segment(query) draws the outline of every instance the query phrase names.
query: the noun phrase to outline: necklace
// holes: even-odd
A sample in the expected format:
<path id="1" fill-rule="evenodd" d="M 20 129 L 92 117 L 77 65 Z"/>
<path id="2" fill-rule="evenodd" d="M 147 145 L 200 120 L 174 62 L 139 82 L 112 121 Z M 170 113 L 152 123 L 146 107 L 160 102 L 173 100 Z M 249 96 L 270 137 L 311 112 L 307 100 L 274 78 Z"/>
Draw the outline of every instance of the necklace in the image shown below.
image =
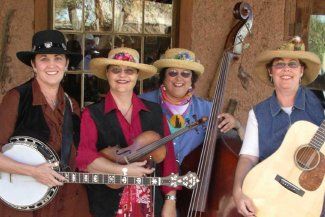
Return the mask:
<path id="1" fill-rule="evenodd" d="M 128 114 L 131 109 L 131 108 L 133 104 L 131 103 L 128 109 L 125 113 L 124 115 L 122 112 L 121 112 L 124 117 Z"/>
<path id="2" fill-rule="evenodd" d="M 50 105 L 51 107 L 55 108 L 56 107 L 58 102 L 57 103 L 57 99 L 53 99 L 55 100 L 49 98 L 45 95 L 44 95 L 47 101 Z"/>

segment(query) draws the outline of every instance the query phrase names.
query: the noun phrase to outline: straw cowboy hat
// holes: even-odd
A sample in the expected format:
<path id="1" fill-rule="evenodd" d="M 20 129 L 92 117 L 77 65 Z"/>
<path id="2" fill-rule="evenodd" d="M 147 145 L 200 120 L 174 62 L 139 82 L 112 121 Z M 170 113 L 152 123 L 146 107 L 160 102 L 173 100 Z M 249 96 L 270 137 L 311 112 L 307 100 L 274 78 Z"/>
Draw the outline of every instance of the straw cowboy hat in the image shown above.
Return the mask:
<path id="1" fill-rule="evenodd" d="M 139 70 L 139 75 L 138 79 L 141 80 L 148 78 L 156 74 L 157 70 L 154 66 L 145 64 L 139 63 L 139 53 L 135 50 L 130 48 L 122 47 L 120 48 L 112 49 L 109 53 L 107 58 L 95 58 L 90 61 L 90 71 L 98 77 L 104 80 L 107 80 L 106 73 L 106 69 L 108 65 L 118 65 L 127 66 L 135 68 Z"/>
<path id="2" fill-rule="evenodd" d="M 204 66 L 197 61 L 193 52 L 189 50 L 181 48 L 174 48 L 166 50 L 165 54 L 159 60 L 155 61 L 153 65 L 158 68 L 158 70 L 165 68 L 170 68 L 170 67 L 186 69 L 194 71 L 199 77 L 204 71 Z"/>
<path id="3" fill-rule="evenodd" d="M 259 56 L 256 61 L 254 72 L 259 78 L 261 80 L 267 84 L 273 87 L 273 84 L 270 79 L 269 73 L 266 66 L 268 64 L 275 58 L 287 58 L 298 59 L 303 62 L 306 66 L 303 75 L 301 79 L 301 84 L 306 85 L 310 83 L 315 80 L 318 75 L 320 70 L 321 64 L 319 57 L 315 54 L 311 52 L 305 51 L 305 47 L 303 42 L 299 36 L 296 36 L 288 42 L 284 44 L 276 50 L 270 50 L 262 52 Z"/>
<path id="4" fill-rule="evenodd" d="M 81 60 L 83 56 L 79 53 L 69 52 L 71 51 L 67 50 L 67 46 L 64 35 L 59 31 L 55 30 L 43 30 L 45 31 L 40 31 L 34 34 L 33 38 L 32 39 L 32 50 L 30 51 L 21 51 L 16 53 L 17 58 L 25 64 L 29 66 L 31 66 L 31 61 L 35 56 L 37 54 L 64 54 L 68 57 L 69 61 L 69 65 L 74 66 L 78 64 Z"/>

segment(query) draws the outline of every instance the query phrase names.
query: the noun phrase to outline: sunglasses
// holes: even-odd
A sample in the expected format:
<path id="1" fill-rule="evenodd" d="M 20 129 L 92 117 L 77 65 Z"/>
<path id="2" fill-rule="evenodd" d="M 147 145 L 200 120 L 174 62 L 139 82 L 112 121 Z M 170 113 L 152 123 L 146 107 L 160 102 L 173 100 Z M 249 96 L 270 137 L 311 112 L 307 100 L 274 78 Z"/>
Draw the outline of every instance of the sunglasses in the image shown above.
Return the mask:
<path id="1" fill-rule="evenodd" d="M 183 78 L 187 78 L 191 77 L 192 73 L 193 72 L 188 71 L 184 71 L 180 72 L 172 70 L 173 71 L 168 71 L 167 74 L 171 77 L 175 77 L 179 75 L 180 74 Z"/>
<path id="2" fill-rule="evenodd" d="M 292 61 L 288 63 L 282 62 L 278 62 L 272 65 L 272 67 L 274 67 L 276 69 L 283 69 L 287 66 L 291 69 L 295 69 L 299 67 L 300 66 L 301 66 L 298 62 L 294 61 Z"/>
<path id="3" fill-rule="evenodd" d="M 138 70 L 130 68 L 124 69 L 124 70 L 121 68 L 117 67 L 114 67 L 107 69 L 114 74 L 119 74 L 123 72 L 123 70 L 125 74 L 128 75 L 133 75 L 137 73 L 138 71 Z"/>

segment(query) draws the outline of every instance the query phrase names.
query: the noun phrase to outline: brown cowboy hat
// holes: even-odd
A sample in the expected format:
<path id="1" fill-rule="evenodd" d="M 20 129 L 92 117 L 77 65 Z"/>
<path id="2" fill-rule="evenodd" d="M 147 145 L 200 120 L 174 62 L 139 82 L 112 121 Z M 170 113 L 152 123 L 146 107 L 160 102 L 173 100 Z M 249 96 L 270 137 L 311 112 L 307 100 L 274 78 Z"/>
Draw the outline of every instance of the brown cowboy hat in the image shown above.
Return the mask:
<path id="1" fill-rule="evenodd" d="M 104 80 L 107 80 L 106 73 L 106 69 L 108 65 L 118 65 L 127 66 L 135 68 L 139 70 L 139 75 L 138 79 L 141 80 L 151 77 L 157 73 L 157 69 L 154 66 L 145 64 L 139 63 L 139 55 L 138 51 L 135 50 L 130 48 L 124 47 L 120 47 L 122 48 L 116 48 L 111 50 L 109 53 L 107 58 L 95 58 L 90 61 L 90 71 L 98 77 Z"/>
<path id="2" fill-rule="evenodd" d="M 266 66 L 275 58 L 287 58 L 298 59 L 303 62 L 306 66 L 303 75 L 301 79 L 301 84 L 306 85 L 314 81 L 319 73 L 321 64 L 319 57 L 315 54 L 311 52 L 305 51 L 305 47 L 304 44 L 299 36 L 296 36 L 288 42 L 284 44 L 276 50 L 268 50 L 261 53 L 256 60 L 255 67 L 253 73 L 258 76 L 258 78 L 267 84 L 273 87 L 273 84 L 270 79 L 269 73 Z"/>

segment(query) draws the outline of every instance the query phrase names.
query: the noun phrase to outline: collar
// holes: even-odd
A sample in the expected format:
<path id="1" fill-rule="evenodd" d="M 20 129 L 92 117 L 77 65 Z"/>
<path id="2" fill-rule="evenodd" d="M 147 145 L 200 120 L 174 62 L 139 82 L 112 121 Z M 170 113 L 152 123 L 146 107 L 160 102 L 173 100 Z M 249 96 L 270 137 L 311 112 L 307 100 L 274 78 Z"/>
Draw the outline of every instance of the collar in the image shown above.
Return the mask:
<path id="1" fill-rule="evenodd" d="M 33 106 L 40 105 L 47 105 L 47 102 L 45 97 L 41 91 L 40 87 L 36 79 L 33 79 L 32 84 L 32 88 L 33 100 L 32 102 Z M 58 92 L 58 104 L 57 108 L 60 110 L 63 110 L 64 106 L 64 91 L 60 84 Z"/>
<path id="2" fill-rule="evenodd" d="M 301 110 L 305 110 L 305 105 L 306 99 L 305 92 L 304 88 L 300 87 L 299 87 L 296 95 L 295 100 L 293 107 Z M 273 117 L 277 115 L 282 109 L 276 97 L 276 94 L 274 90 L 273 94 L 270 99 L 270 105 L 271 113 Z"/>
<path id="3" fill-rule="evenodd" d="M 106 94 L 105 99 L 105 107 L 104 112 L 105 114 L 110 112 L 114 110 L 119 110 L 112 95 L 110 91 Z M 150 111 L 147 107 L 142 101 L 143 100 L 139 99 L 133 92 L 132 97 L 133 111 L 137 113 L 142 110 L 146 111 Z"/>

